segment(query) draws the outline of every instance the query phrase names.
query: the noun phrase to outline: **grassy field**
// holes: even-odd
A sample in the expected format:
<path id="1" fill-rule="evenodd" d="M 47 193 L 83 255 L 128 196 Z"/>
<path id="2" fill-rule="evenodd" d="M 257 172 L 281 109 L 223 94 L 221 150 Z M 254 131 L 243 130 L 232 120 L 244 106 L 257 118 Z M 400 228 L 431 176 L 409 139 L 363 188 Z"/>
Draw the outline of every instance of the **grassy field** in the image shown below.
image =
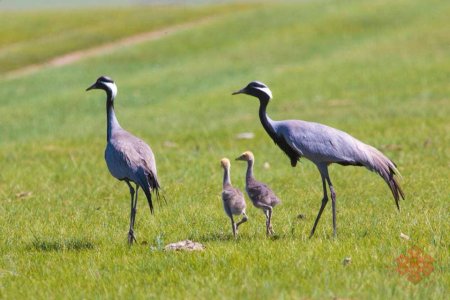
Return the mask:
<path id="1" fill-rule="evenodd" d="M 0 29 L 0 74 L 9 71 L 31 64 L 35 64 L 66 53 L 103 44 L 131 35 L 165 28 L 170 25 L 175 25 L 213 15 L 220 15 L 237 8 L 242 9 L 249 6 L 242 4 L 238 6 L 223 5 L 219 6 L 195 6 L 191 7 L 179 6 L 154 6 L 109 8 L 97 9 L 77 9 L 57 11 L 0 11 L 2 22 Z M 114 16 L 114 22 L 111 22 L 111 16 Z"/>
<path id="2" fill-rule="evenodd" d="M 111 25 L 105 10 L 17 12 L 10 16 L 1 13 L 0 40 L 0 254 L 0 299 L 160 298 L 263 299 L 445 299 L 449 293 L 449 206 L 450 110 L 449 1 L 320 1 L 185 7 L 130 8 L 114 11 L 115 21 Z M 292 169 L 286 156 L 270 140 L 258 120 L 256 99 L 230 94 L 256 78 L 269 85 L 275 95 L 267 111 L 274 120 L 292 118 L 316 121 L 337 127 L 382 150 L 398 164 L 406 197 L 398 213 L 387 186 L 377 175 L 362 168 L 333 166 L 329 169 L 337 192 L 338 239 L 332 239 L 331 208 L 327 207 L 313 239 L 307 239 L 321 201 L 321 177 L 313 164 L 305 160 Z M 155 153 L 167 204 L 158 204 L 152 217 L 141 194 L 135 228 L 139 244 L 129 248 L 126 242 L 129 217 L 129 194 L 126 185 L 110 177 L 103 158 L 106 135 L 104 93 L 84 91 L 99 75 L 109 74 L 118 84 L 119 91 L 115 107 L 121 125 L 149 143 Z M 252 150 L 256 157 L 255 176 L 272 187 L 283 201 L 274 211 L 275 238 L 265 237 L 263 214 L 247 201 L 249 221 L 241 227 L 238 240 L 234 240 L 220 200 L 222 173 L 219 161 L 223 157 L 235 158 L 245 150 Z M 208 23 L 149 42 L 59 68 L 46 68 L 21 78 L 7 79 L 3 76 L 10 71 L 72 51 L 92 47 L 140 32 L 154 30 L 210 16 Z M 415 285 L 396 272 L 396 258 L 416 246 L 434 259 L 434 272 Z M 202 253 L 164 252 L 163 245 L 188 238 L 207 245 Z M 245 164 L 232 161 L 232 181 L 243 189 Z M 255 132 L 253 140 L 237 140 L 236 133 Z M 400 232 L 410 236 L 411 240 L 400 239 Z M 351 257 L 350 265 L 342 265 L 345 257 Z M 262 168 L 267 161 L 271 169 Z"/>

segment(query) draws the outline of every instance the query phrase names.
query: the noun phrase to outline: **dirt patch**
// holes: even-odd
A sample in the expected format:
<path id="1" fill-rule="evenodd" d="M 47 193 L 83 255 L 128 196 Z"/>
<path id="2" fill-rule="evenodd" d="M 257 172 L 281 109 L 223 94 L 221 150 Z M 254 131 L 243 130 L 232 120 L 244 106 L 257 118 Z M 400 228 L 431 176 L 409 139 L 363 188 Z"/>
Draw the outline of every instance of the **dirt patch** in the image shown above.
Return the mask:
<path id="1" fill-rule="evenodd" d="M 206 24 L 212 21 L 215 17 L 207 17 L 202 19 L 167 27 L 153 31 L 141 33 L 132 36 L 126 37 L 116 41 L 91 48 L 76 51 L 55 57 L 43 63 L 29 65 L 25 67 L 8 72 L 5 76 L 6 78 L 11 79 L 18 78 L 35 73 L 45 68 L 55 67 L 59 67 L 71 64 L 87 58 L 98 56 L 106 53 L 110 53 L 120 48 L 136 45 L 142 43 L 160 39 L 164 37 L 181 31 L 186 30 L 202 25 Z"/>
<path id="2" fill-rule="evenodd" d="M 203 244 L 195 242 L 188 240 L 184 240 L 178 242 L 169 244 L 165 246 L 165 250 L 168 251 L 179 251 L 183 250 L 188 251 L 202 251 L 206 248 Z"/>

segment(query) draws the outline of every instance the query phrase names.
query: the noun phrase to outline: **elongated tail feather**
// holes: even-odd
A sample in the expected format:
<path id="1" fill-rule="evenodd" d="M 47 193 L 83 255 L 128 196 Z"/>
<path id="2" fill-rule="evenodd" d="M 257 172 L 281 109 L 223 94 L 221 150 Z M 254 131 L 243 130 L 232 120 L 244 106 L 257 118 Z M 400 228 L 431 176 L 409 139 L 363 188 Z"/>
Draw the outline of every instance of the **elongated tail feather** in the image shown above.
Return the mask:
<path id="1" fill-rule="evenodd" d="M 159 189 L 160 191 L 160 186 L 158 181 L 156 177 L 151 172 L 150 174 L 146 174 L 141 176 L 139 182 L 139 184 L 144 192 L 146 196 L 150 210 L 151 214 L 153 214 L 154 210 L 154 208 L 152 198 L 152 193 L 154 193 L 158 201 L 160 198 Z"/>
<path id="2" fill-rule="evenodd" d="M 160 194 L 161 187 L 158 180 L 156 176 L 154 176 L 151 172 L 148 176 L 149 183 L 151 191 L 152 192 L 156 195 L 156 198 L 158 202 L 158 204 L 162 197 L 162 199 L 164 203 L 167 203 L 165 196 Z"/>
<path id="3" fill-rule="evenodd" d="M 150 190 L 147 186 L 146 188 L 142 188 L 146 196 L 149 206 L 151 214 L 153 214 L 154 210 L 153 206 L 152 197 Z"/>
<path id="4" fill-rule="evenodd" d="M 396 203 L 397 208 L 400 209 L 399 204 L 400 198 L 405 199 L 405 197 L 400 185 L 399 184 L 396 176 L 401 176 L 394 163 L 388 158 L 378 150 L 373 147 L 369 145 L 364 144 L 364 150 L 365 156 L 361 162 L 366 168 L 377 173 L 382 177 L 389 187 L 392 193 Z"/>

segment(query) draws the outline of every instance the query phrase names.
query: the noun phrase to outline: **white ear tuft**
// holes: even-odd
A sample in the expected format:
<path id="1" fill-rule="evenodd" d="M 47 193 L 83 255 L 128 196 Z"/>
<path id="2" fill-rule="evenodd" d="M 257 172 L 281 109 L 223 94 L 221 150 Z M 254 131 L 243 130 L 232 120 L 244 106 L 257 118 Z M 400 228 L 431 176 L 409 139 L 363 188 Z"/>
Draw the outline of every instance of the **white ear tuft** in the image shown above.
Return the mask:
<path id="1" fill-rule="evenodd" d="M 271 90 L 267 87 L 257 87 L 257 89 L 263 92 L 269 96 L 269 99 L 272 99 L 272 94 Z"/>
<path id="2" fill-rule="evenodd" d="M 109 88 L 112 93 L 112 98 L 115 98 L 117 94 L 117 87 L 114 82 L 104 82 L 105 85 Z"/>

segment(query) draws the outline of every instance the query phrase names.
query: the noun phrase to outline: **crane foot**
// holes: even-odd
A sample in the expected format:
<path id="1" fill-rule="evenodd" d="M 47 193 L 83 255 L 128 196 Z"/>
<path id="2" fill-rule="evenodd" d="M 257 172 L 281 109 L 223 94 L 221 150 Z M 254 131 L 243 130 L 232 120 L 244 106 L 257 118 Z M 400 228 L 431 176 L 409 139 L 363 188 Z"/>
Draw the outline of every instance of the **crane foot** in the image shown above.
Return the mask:
<path id="1" fill-rule="evenodd" d="M 128 241 L 129 245 L 133 244 L 133 242 L 137 242 L 136 238 L 134 234 L 134 232 L 131 228 L 128 234 Z"/>

